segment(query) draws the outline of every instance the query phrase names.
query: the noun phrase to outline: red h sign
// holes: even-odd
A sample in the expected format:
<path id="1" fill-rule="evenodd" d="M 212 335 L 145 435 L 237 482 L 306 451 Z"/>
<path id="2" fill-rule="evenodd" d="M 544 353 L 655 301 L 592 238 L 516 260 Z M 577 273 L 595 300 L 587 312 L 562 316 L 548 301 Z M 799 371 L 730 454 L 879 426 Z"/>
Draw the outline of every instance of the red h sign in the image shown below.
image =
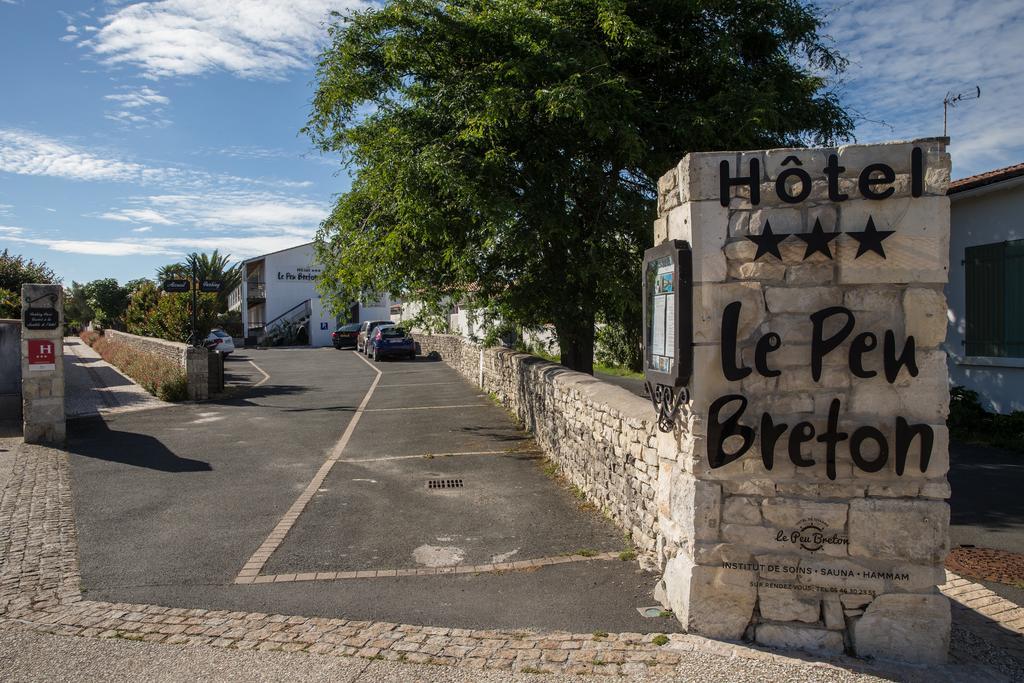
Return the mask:
<path id="1" fill-rule="evenodd" d="M 56 347 L 57 342 L 53 340 L 37 339 L 30 339 L 28 342 L 28 362 L 30 371 L 51 371 L 55 370 Z"/>

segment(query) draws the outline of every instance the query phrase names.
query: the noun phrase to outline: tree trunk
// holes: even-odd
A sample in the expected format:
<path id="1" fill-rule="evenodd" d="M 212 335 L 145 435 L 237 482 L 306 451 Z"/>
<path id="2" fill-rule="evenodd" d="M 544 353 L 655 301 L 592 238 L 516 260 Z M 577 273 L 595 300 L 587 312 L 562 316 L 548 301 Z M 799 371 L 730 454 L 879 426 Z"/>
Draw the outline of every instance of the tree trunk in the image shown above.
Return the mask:
<path id="1" fill-rule="evenodd" d="M 579 315 L 563 321 L 556 321 L 555 325 L 560 347 L 560 363 L 569 369 L 593 375 L 593 364 L 595 335 L 594 331 L 595 321 L 595 316 L 593 312 L 586 313 L 581 311 Z"/>

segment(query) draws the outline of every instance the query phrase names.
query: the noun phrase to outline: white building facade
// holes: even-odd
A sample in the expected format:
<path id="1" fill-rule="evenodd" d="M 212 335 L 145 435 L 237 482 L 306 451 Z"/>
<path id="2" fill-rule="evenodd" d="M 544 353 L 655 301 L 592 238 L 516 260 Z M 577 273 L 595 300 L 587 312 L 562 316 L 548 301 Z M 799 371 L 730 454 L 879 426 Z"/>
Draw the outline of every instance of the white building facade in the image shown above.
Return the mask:
<path id="1" fill-rule="evenodd" d="M 340 316 L 333 314 L 317 289 L 317 280 L 323 268 L 316 260 L 313 243 L 306 244 L 252 258 L 243 262 L 244 275 L 241 285 L 229 296 L 229 310 L 240 310 L 242 317 L 243 335 L 247 342 L 263 343 L 270 339 L 287 337 L 289 343 L 305 343 L 319 347 L 332 345 L 331 334 L 339 323 L 369 320 L 386 320 L 389 316 L 389 302 L 385 295 L 374 301 L 355 304 Z"/>
<path id="2" fill-rule="evenodd" d="M 991 412 L 1006 413 L 1024 410 L 1024 163 L 952 182 L 948 192 L 951 202 L 950 272 L 946 293 L 949 308 L 946 345 L 951 383 L 977 392 L 983 406 Z"/>

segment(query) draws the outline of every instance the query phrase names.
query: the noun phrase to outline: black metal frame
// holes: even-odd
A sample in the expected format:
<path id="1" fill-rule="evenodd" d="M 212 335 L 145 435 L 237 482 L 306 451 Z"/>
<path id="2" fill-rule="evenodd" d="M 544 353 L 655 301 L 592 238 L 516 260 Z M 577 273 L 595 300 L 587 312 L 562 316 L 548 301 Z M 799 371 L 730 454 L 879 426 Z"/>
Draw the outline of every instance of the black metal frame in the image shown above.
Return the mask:
<path id="1" fill-rule="evenodd" d="M 681 240 L 669 240 L 645 251 L 642 271 L 643 283 L 643 360 L 647 392 L 658 415 L 658 428 L 664 432 L 672 431 L 680 406 L 688 397 L 687 386 L 693 371 L 692 316 L 693 302 L 692 252 L 688 243 Z M 670 372 L 661 372 L 650 368 L 650 347 L 648 338 L 649 322 L 648 299 L 653 294 L 649 292 L 648 264 L 670 256 L 673 266 L 673 283 L 675 288 L 674 305 L 675 330 L 673 356 L 674 362 Z"/>

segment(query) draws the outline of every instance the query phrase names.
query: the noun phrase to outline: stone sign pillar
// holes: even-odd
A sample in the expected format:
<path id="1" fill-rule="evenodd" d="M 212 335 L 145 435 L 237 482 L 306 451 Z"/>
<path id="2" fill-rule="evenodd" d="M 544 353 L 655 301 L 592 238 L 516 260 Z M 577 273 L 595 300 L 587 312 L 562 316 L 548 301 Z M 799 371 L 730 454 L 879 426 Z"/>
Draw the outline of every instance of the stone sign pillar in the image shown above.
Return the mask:
<path id="1" fill-rule="evenodd" d="M 912 142 L 827 148 L 690 154 L 660 181 L 655 243 L 683 239 L 693 248 L 693 376 L 673 433 L 659 434 L 659 559 L 665 571 L 658 593 L 689 631 L 715 638 L 752 640 L 765 645 L 920 662 L 944 661 L 950 636 L 950 608 L 935 586 L 944 582 L 943 562 L 948 550 L 948 391 L 945 353 L 946 307 L 943 290 L 948 274 L 950 161 L 942 138 Z"/>
<path id="2" fill-rule="evenodd" d="M 23 438 L 26 443 L 62 446 L 66 438 L 66 424 L 64 398 L 63 343 L 63 288 L 59 285 L 37 284 L 24 284 L 22 290 L 21 370 L 22 388 Z"/>

